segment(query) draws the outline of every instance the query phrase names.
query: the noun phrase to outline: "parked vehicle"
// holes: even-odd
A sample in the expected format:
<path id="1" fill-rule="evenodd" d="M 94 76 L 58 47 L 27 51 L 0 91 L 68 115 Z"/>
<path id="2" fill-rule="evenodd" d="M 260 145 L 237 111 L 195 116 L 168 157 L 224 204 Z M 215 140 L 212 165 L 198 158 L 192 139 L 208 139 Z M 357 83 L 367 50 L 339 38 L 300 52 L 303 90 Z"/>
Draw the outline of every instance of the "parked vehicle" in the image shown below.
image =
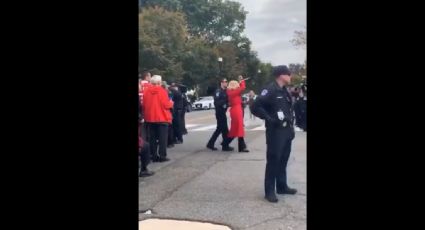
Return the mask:
<path id="1" fill-rule="evenodd" d="M 216 108 L 214 106 L 214 98 L 211 96 L 207 96 L 205 97 L 201 97 L 197 100 L 194 102 L 192 108 L 195 110 L 199 110 L 212 109 Z"/>

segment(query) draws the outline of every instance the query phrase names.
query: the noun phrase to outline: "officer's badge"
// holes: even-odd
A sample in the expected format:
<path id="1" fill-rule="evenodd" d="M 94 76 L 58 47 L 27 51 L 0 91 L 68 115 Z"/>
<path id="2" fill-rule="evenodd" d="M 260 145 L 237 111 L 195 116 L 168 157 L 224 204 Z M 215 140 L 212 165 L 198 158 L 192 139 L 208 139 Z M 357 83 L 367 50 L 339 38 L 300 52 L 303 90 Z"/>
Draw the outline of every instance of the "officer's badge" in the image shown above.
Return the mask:
<path id="1" fill-rule="evenodd" d="M 216 97 L 219 97 L 219 92 L 217 92 L 216 95 Z"/>
<path id="2" fill-rule="evenodd" d="M 268 91 L 269 90 L 265 89 L 261 92 L 262 97 L 263 96 L 267 95 Z"/>

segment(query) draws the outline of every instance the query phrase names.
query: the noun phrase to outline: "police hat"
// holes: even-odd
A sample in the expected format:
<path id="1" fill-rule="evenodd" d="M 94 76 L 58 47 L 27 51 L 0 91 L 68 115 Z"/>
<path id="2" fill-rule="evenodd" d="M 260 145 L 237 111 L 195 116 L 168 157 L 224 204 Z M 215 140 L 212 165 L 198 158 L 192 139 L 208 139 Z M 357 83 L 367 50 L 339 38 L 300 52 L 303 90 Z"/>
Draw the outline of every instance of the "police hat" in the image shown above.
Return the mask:
<path id="1" fill-rule="evenodd" d="M 285 65 L 279 65 L 281 66 L 277 66 L 273 68 L 272 73 L 274 77 L 277 77 L 281 75 L 291 75 L 291 73 L 287 66 Z"/>

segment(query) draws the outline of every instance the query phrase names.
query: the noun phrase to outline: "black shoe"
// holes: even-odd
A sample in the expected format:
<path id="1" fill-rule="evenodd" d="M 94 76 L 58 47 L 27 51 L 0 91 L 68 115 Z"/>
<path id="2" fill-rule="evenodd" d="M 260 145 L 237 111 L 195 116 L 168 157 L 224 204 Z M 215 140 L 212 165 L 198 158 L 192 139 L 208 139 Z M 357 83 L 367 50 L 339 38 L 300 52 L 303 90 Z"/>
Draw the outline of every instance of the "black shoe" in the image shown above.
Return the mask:
<path id="1" fill-rule="evenodd" d="M 175 144 L 182 144 L 183 142 L 178 140 L 178 141 L 175 142 Z"/>
<path id="2" fill-rule="evenodd" d="M 174 147 L 174 144 L 171 144 L 166 147 L 168 148 L 170 148 Z"/>
<path id="3" fill-rule="evenodd" d="M 166 158 L 161 158 L 160 157 L 159 162 L 165 162 L 170 160 L 171 159 L 164 157 Z"/>
<path id="4" fill-rule="evenodd" d="M 158 157 L 152 157 L 152 162 L 160 162 L 160 158 Z"/>
<path id="5" fill-rule="evenodd" d="M 271 195 L 266 195 L 265 198 L 266 200 L 272 203 L 277 203 L 278 201 L 278 199 L 275 194 Z"/>
<path id="6" fill-rule="evenodd" d="M 147 170 L 143 170 L 145 171 L 141 171 L 139 174 L 139 177 L 147 177 L 151 176 L 155 174 L 154 172 Z"/>
<path id="7" fill-rule="evenodd" d="M 287 187 L 285 190 L 281 191 L 278 190 L 277 193 L 280 194 L 288 194 L 293 195 L 297 193 L 297 190 L 292 188 Z"/>
<path id="8" fill-rule="evenodd" d="M 243 149 L 245 150 L 239 150 L 239 152 L 249 152 L 249 150 L 247 149 Z"/>
<path id="9" fill-rule="evenodd" d="M 206 147 L 211 150 L 214 151 L 219 150 L 217 148 L 213 146 L 207 145 Z"/>
<path id="10" fill-rule="evenodd" d="M 228 146 L 230 147 L 224 147 L 223 146 L 222 151 L 233 151 L 234 149 L 235 148 Z"/>

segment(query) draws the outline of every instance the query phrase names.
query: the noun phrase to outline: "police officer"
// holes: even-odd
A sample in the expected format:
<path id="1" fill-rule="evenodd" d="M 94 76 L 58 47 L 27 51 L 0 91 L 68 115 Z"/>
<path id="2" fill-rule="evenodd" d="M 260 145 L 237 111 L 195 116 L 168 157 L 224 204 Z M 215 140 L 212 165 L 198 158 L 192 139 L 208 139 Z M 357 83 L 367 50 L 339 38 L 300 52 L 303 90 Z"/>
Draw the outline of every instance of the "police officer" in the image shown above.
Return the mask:
<path id="1" fill-rule="evenodd" d="M 293 106 L 292 99 L 287 87 L 291 80 L 291 74 L 287 66 L 282 65 L 273 68 L 273 75 L 276 80 L 266 86 L 257 97 L 253 105 L 252 110 L 254 115 L 266 121 L 266 133 L 267 155 L 267 160 L 265 178 L 265 198 L 270 202 L 278 202 L 275 191 L 279 194 L 294 194 L 298 191 L 287 186 L 287 176 L 286 169 L 291 150 L 291 145 L 295 135 L 293 123 Z"/>
<path id="2" fill-rule="evenodd" d="M 182 115 L 184 107 L 183 99 L 184 99 L 181 92 L 180 92 L 178 87 L 176 83 L 172 83 L 170 88 L 169 89 L 172 95 L 172 99 L 174 103 L 173 112 L 173 119 L 172 123 L 174 136 L 176 140 L 174 140 L 175 142 L 173 143 L 177 144 L 181 144 L 183 143 L 182 130 L 181 125 L 182 127 Z"/>
<path id="3" fill-rule="evenodd" d="M 180 90 L 182 92 L 183 102 L 183 108 L 181 116 L 181 129 L 182 135 L 187 135 L 188 133 L 187 128 L 186 130 L 185 115 L 187 111 L 189 106 L 187 95 L 186 96 L 187 91 L 187 87 L 181 85 Z"/>
<path id="4" fill-rule="evenodd" d="M 228 100 L 226 92 L 227 84 L 227 79 L 222 79 L 220 84 L 220 88 L 215 91 L 214 98 L 215 114 L 217 122 L 217 127 L 215 131 L 207 144 L 207 148 L 208 148 L 214 151 L 218 149 L 214 145 L 218 137 L 221 133 L 223 139 L 222 146 L 222 151 L 233 151 L 233 148 L 228 145 L 229 142 L 224 140 L 228 139 L 228 130 L 226 113 L 228 106 Z"/>

